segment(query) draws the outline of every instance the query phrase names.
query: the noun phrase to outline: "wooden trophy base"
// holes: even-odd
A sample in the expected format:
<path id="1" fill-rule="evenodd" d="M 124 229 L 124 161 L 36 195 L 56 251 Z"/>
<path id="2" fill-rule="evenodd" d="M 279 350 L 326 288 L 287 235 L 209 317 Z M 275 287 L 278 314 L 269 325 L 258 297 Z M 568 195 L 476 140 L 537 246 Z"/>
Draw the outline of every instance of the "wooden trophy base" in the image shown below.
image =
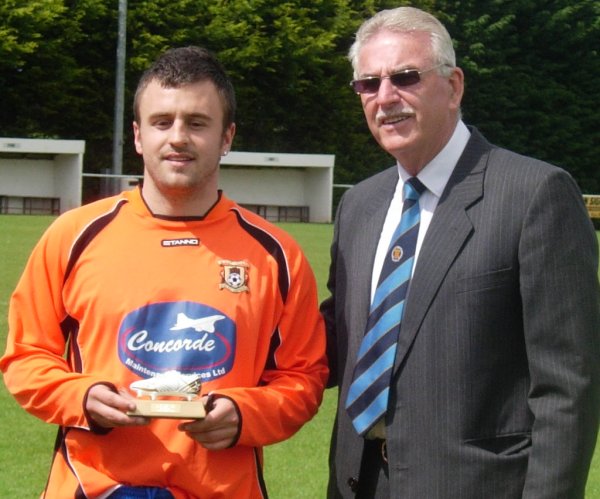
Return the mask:
<path id="1" fill-rule="evenodd" d="M 203 419 L 206 414 L 205 408 L 203 404 L 200 400 L 190 401 L 159 399 L 154 400 L 142 399 L 136 399 L 136 410 L 126 413 L 131 416 L 140 416 L 152 418 L 187 419 Z"/>

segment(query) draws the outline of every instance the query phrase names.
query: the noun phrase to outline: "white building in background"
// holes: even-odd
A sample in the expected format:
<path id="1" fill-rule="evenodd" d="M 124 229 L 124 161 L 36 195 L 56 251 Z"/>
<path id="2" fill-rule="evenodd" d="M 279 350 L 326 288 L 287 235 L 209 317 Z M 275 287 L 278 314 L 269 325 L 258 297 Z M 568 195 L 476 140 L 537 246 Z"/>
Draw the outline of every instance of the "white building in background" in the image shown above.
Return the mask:
<path id="1" fill-rule="evenodd" d="M 332 213 L 333 172 L 335 156 L 322 154 L 288 154 L 245 152 L 231 152 L 221 160 L 220 179 L 220 187 L 229 198 L 259 214 L 269 221 L 330 222 Z"/>
<path id="2" fill-rule="evenodd" d="M 57 214 L 81 205 L 83 156 L 86 142 L 78 140 L 62 140 L 7 138 L 0 138 L 0 213 L 31 214 Z"/>
<path id="3" fill-rule="evenodd" d="M 332 200 L 334 155 L 314 154 L 289 154 L 242 152 L 231 152 L 221 160 L 220 182 L 219 187 L 232 199 L 249 209 L 272 221 L 330 222 L 332 218 Z M 115 177 L 111 175 L 82 173 L 85 141 L 9 138 L 0 138 L 0 213 L 29 214 L 57 214 L 81 205 L 82 177 Z M 123 188 L 129 188 L 140 176 L 123 175 L 120 183 Z"/>

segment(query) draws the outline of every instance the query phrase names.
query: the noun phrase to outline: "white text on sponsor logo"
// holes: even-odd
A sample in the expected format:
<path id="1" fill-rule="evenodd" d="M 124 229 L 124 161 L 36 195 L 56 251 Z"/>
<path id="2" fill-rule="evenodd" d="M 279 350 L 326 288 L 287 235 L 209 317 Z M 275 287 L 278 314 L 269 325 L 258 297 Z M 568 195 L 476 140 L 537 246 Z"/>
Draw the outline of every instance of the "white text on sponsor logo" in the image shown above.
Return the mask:
<path id="1" fill-rule="evenodd" d="M 133 333 L 127 343 L 128 348 L 133 351 L 143 350 L 149 352 L 167 353 L 172 352 L 176 352 L 181 350 L 192 351 L 204 351 L 209 352 L 215 349 L 215 341 L 209 338 L 208 332 L 198 339 L 172 339 L 164 341 L 153 341 L 148 338 L 148 332 L 145 330 Z"/>

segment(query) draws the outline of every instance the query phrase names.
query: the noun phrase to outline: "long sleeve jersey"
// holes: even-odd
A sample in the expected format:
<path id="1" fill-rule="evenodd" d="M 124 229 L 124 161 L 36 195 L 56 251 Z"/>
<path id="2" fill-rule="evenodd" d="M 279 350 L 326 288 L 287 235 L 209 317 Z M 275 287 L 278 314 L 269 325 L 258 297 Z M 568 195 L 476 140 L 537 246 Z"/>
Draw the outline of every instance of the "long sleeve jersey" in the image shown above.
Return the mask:
<path id="1" fill-rule="evenodd" d="M 223 196 L 203 218 L 181 219 L 152 216 L 138 188 L 67 212 L 53 222 L 34 249 L 10 302 L 8 346 L 0 364 L 6 386 L 28 413 L 60 426 L 60 437 L 45 497 L 104 497 L 121 484 L 167 487 L 176 498 L 266 497 L 262 475 L 262 446 L 288 438 L 317 412 L 327 375 L 323 322 L 318 312 L 315 278 L 300 248 L 286 233 Z M 211 392 L 234 400 L 242 420 L 236 445 L 221 451 L 208 451 L 178 429 L 179 420 L 155 419 L 148 425 L 100 431 L 86 417 L 84 407 L 87 391 L 98 382 L 127 388 L 132 382 L 171 370 L 202 376 L 202 394 Z"/>

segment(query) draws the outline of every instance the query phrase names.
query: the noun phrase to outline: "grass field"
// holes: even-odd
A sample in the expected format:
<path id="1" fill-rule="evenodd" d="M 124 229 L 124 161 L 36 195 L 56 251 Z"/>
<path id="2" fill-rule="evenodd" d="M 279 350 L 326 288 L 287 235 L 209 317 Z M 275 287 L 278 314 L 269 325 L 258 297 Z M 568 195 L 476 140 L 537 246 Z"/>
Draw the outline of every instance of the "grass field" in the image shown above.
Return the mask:
<path id="1" fill-rule="evenodd" d="M 290 440 L 268 447 L 265 451 L 265 468 L 266 482 L 272 499 L 317 499 L 325 497 L 325 490 L 327 479 L 327 453 L 336 400 L 336 391 L 328 390 L 318 415 Z M 3 384 L 0 384 L 0 486 L 0 498 L 36 498 L 44 486 L 51 457 L 56 428 L 41 422 L 24 412 L 8 394 Z M 0 216 L 0 354 L 4 351 L 7 323 L 8 298 L 18 279 L 31 249 L 52 218 L 40 216 Z M 308 256 L 318 281 L 320 298 L 327 296 L 325 284 L 329 262 L 328 251 L 332 233 L 332 225 L 306 224 L 280 224 L 299 241 Z M 586 499 L 600 499 L 600 447 L 594 458 L 587 488 Z"/>

